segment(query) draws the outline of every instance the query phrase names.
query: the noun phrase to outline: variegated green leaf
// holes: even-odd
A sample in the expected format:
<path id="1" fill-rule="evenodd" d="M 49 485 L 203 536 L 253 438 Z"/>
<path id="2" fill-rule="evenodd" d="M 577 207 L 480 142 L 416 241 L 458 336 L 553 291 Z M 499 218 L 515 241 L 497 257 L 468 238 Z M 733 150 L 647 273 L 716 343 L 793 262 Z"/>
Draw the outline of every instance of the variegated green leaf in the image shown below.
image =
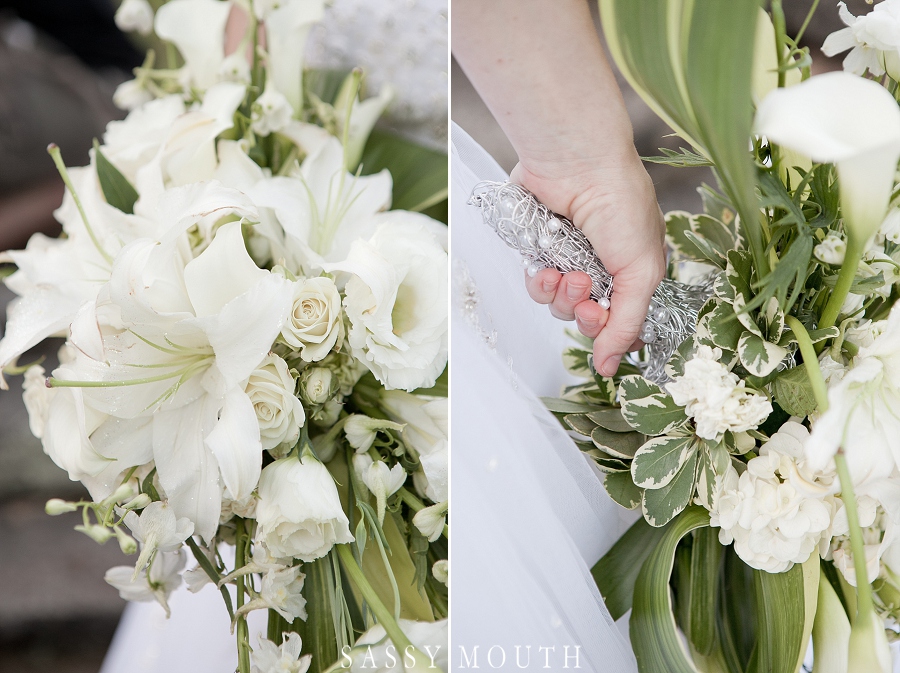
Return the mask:
<path id="1" fill-rule="evenodd" d="M 675 378 L 683 375 L 685 363 L 692 358 L 698 344 L 699 339 L 696 334 L 684 340 L 676 349 L 665 366 L 666 374 L 671 378 Z"/>
<path id="2" fill-rule="evenodd" d="M 584 454 L 590 456 L 601 471 L 608 473 L 626 472 L 629 471 L 629 464 L 620 458 L 615 457 L 595 448 L 583 450 Z"/>
<path id="3" fill-rule="evenodd" d="M 726 260 L 724 252 L 717 247 L 710 241 L 698 234 L 692 231 L 684 231 L 684 237 L 691 242 L 702 255 L 701 260 L 707 261 L 721 269 L 725 269 L 726 265 Z"/>
<path id="4" fill-rule="evenodd" d="M 645 435 L 652 436 L 664 434 L 687 421 L 683 407 L 678 406 L 671 397 L 658 386 L 637 375 L 624 377 L 619 386 L 619 396 L 622 406 L 622 415 L 632 428 Z"/>
<path id="5" fill-rule="evenodd" d="M 732 285 L 728 280 L 726 274 L 720 272 L 716 278 L 713 287 L 714 296 L 715 296 L 725 302 L 732 303 L 735 295 L 735 291 Z"/>
<path id="6" fill-rule="evenodd" d="M 718 220 L 706 214 L 700 214 L 694 217 L 692 224 L 692 231 L 706 240 L 724 256 L 727 252 L 735 247 L 736 242 L 734 236 L 729 228 L 724 224 Z"/>
<path id="7" fill-rule="evenodd" d="M 811 382 L 804 366 L 796 366 L 779 375 L 774 381 L 773 386 L 774 397 L 779 406 L 788 413 L 794 416 L 804 417 L 816 410 L 817 406 Z"/>
<path id="8" fill-rule="evenodd" d="M 684 464 L 696 453 L 697 449 L 694 437 L 671 437 L 665 436 L 650 439 L 639 448 L 635 454 L 631 467 L 631 471 L 634 482 L 638 487 L 648 489 L 659 489 L 669 484 Z"/>
<path id="9" fill-rule="evenodd" d="M 840 334 L 840 329 L 836 326 L 813 330 L 808 331 L 809 338 L 813 344 L 830 339 L 837 338 Z M 790 328 L 786 328 L 778 342 L 780 346 L 786 347 L 797 342 L 796 338 L 793 332 Z"/>
<path id="10" fill-rule="evenodd" d="M 763 323 L 765 337 L 768 341 L 777 343 L 785 329 L 785 318 L 784 313 L 780 308 L 777 298 L 772 297 L 760 312 L 760 318 Z"/>
<path id="11" fill-rule="evenodd" d="M 635 509 L 641 504 L 641 490 L 633 484 L 630 471 L 611 473 L 606 474 L 604 480 L 604 486 L 613 501 L 625 508 L 630 510 Z"/>
<path id="12" fill-rule="evenodd" d="M 762 338 L 762 332 L 750 312 L 746 310 L 746 304 L 742 294 L 737 294 L 734 299 L 733 306 L 734 311 L 740 323 L 744 326 L 746 330 L 753 334 Z"/>
<path id="13" fill-rule="evenodd" d="M 624 418 L 621 409 L 617 408 L 611 408 L 609 409 L 600 409 L 587 414 L 589 419 L 596 424 L 607 430 L 618 433 L 625 433 L 632 432 L 632 428 Z"/>
<path id="14" fill-rule="evenodd" d="M 569 414 L 564 417 L 565 423 L 574 431 L 582 435 L 590 437 L 591 433 L 596 425 L 590 420 L 586 414 Z"/>
<path id="15" fill-rule="evenodd" d="M 617 386 L 613 378 L 603 377 L 598 374 L 593 374 L 593 378 L 597 389 L 589 392 L 588 396 L 592 399 L 612 405 L 616 403 L 617 390 Z"/>
<path id="16" fill-rule="evenodd" d="M 717 347 L 733 351 L 737 350 L 738 343 L 745 330 L 734 310 L 732 305 L 723 301 L 718 303 L 714 309 L 703 319 L 706 332 L 713 344 Z"/>
<path id="17" fill-rule="evenodd" d="M 615 457 L 631 460 L 645 441 L 644 436 L 636 432 L 614 432 L 599 426 L 594 428 L 591 434 L 592 441 L 597 448 Z"/>
<path id="18" fill-rule="evenodd" d="M 752 376 L 764 377 L 773 372 L 788 354 L 787 349 L 769 342 L 754 334 L 746 334 L 740 338 L 738 346 L 738 355 L 742 364 Z"/>
<path id="19" fill-rule="evenodd" d="M 687 507 L 691 500 L 694 492 L 698 462 L 697 453 L 695 450 L 673 479 L 665 486 L 661 488 L 642 491 L 642 510 L 644 517 L 650 525 L 657 527 L 664 526 Z"/>
<path id="20" fill-rule="evenodd" d="M 589 352 L 577 347 L 568 347 L 563 352 L 563 364 L 567 371 L 575 376 L 586 377 L 593 375 L 588 365 L 588 358 Z"/>
<path id="21" fill-rule="evenodd" d="M 727 263 L 725 276 L 732 289 L 732 295 L 740 294 L 744 299 L 746 304 L 753 296 L 751 288 L 752 278 L 752 261 L 750 255 L 746 251 L 730 250 L 727 254 Z"/>
<path id="22" fill-rule="evenodd" d="M 568 400 L 559 398 L 541 397 L 542 403 L 546 406 L 548 410 L 554 413 L 567 414 L 589 413 L 595 408 L 589 405 Z"/>
<path id="23" fill-rule="evenodd" d="M 682 211 L 672 211 L 665 214 L 665 219 L 668 245 L 672 248 L 679 257 L 694 260 L 703 260 L 704 256 L 694 243 L 685 237 L 685 232 L 693 231 L 692 224 L 694 218 L 692 214 Z"/>

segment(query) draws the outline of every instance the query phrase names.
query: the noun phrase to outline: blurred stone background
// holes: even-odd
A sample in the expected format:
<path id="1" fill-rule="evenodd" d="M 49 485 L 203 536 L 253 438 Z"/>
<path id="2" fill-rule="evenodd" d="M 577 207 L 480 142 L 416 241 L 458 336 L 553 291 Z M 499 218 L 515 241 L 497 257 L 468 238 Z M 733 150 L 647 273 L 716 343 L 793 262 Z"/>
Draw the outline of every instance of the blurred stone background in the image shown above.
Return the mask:
<path id="1" fill-rule="evenodd" d="M 0 392 L 0 577 L 4 579 L 0 597 L 0 673 L 97 673 L 124 604 L 102 578 L 106 569 L 124 562 L 115 542 L 100 546 L 72 528 L 80 522 L 77 513 L 52 518 L 44 514 L 43 504 L 50 497 L 77 499 L 85 495 L 84 489 L 53 464 L 29 430 L 26 410 L 21 399 L 21 377 L 10 377 L 10 391 Z M 63 189 L 43 148 L 57 141 L 70 165 L 86 164 L 91 139 L 101 134 L 106 122 L 118 113 L 109 103 L 114 87 L 141 56 L 108 33 L 114 0 L 0 0 L 0 248 L 22 246 L 33 230 L 55 231 L 49 212 L 60 203 Z M 509 171 L 516 161 L 513 150 L 461 70 L 453 62 L 451 115 Z M 696 186 L 711 179 L 705 169 L 679 169 L 649 165 L 663 210 L 699 208 Z M 664 136 L 669 132 L 623 82 L 628 108 L 634 124 L 636 143 L 642 156 L 658 154 L 657 147 L 678 147 L 678 142 Z M 842 26 L 832 2 L 821 3 L 805 40 L 813 49 L 817 71 L 839 67 L 840 58 L 829 62 L 817 50 L 826 35 Z M 790 0 L 786 3 L 793 32 L 798 28 L 813 0 Z M 24 363 L 45 355 L 49 372 L 59 341 L 22 357 Z M 862 0 L 848 2 L 853 14 L 868 11 Z M 0 307 L 5 307 L 13 294 L 0 286 Z"/>

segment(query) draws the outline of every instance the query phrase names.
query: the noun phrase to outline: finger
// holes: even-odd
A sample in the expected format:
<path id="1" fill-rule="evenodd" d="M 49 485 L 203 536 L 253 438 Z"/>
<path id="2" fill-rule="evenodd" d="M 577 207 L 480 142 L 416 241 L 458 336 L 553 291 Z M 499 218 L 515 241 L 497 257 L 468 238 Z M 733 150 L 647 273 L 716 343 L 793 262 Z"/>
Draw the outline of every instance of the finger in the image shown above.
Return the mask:
<path id="1" fill-rule="evenodd" d="M 600 307 L 598 303 L 589 300 L 579 303 L 574 310 L 576 323 L 580 332 L 585 336 L 591 339 L 595 339 L 608 322 L 609 311 Z"/>
<path id="2" fill-rule="evenodd" d="M 631 349 L 636 342 L 647 313 L 652 295 L 662 276 L 662 272 L 657 273 L 643 269 L 633 275 L 623 272 L 616 274 L 607 324 L 594 341 L 594 359 L 598 372 L 605 376 L 611 376 L 615 374 L 623 354 Z"/>
<path id="3" fill-rule="evenodd" d="M 556 269 L 548 268 L 540 271 L 532 278 L 526 271 L 525 278 L 526 288 L 530 297 L 536 302 L 540 304 L 550 304 L 555 298 L 562 276 Z"/>
<path id="4" fill-rule="evenodd" d="M 591 280 L 587 273 L 579 271 L 575 271 L 563 275 L 554 299 L 550 306 L 550 313 L 558 319 L 570 321 L 575 317 L 574 310 L 575 306 L 589 298 L 591 289 Z"/>

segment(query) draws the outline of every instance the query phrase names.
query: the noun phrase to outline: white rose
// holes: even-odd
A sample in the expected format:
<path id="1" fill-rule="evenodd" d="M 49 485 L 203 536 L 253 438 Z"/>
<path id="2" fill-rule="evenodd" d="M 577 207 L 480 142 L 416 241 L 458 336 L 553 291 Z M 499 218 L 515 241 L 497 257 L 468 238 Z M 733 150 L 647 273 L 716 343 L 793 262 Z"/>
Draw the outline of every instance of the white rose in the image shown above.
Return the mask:
<path id="1" fill-rule="evenodd" d="M 839 265 L 843 263 L 846 252 L 846 243 L 840 235 L 833 232 L 830 232 L 823 241 L 815 246 L 814 251 L 815 258 L 824 263 L 832 265 Z"/>
<path id="2" fill-rule="evenodd" d="M 292 347 L 300 350 L 300 357 L 307 363 L 322 360 L 338 345 L 343 341 L 344 329 L 341 317 L 341 298 L 336 286 L 329 277 L 317 277 L 294 282 L 293 304 L 289 318 L 282 330 L 281 335 L 285 342 Z"/>
<path id="3" fill-rule="evenodd" d="M 369 241 L 354 240 L 347 261 L 333 266 L 353 274 L 345 288 L 345 306 L 351 323 L 349 340 L 354 356 L 366 365 L 386 388 L 411 391 L 417 388 L 432 387 L 447 363 L 447 300 L 448 266 L 447 254 L 433 234 L 422 224 L 410 221 L 390 220 L 380 225 Z"/>
<path id="4" fill-rule="evenodd" d="M 311 404 L 316 405 L 323 404 L 334 394 L 333 375 L 330 369 L 322 367 L 315 367 L 306 370 L 302 373 L 300 382 L 301 390 L 301 394 L 304 400 Z"/>
<path id="5" fill-rule="evenodd" d="M 334 481 L 326 467 L 309 455 L 300 459 L 289 457 L 276 461 L 263 469 L 259 484 L 259 499 L 256 512 L 259 534 L 272 556 L 279 558 L 295 557 L 308 562 L 324 556 L 334 545 L 352 542 L 354 538 L 350 532 L 348 519 L 342 508 Z"/>
<path id="6" fill-rule="evenodd" d="M 130 32 L 135 31 L 143 35 L 148 35 L 153 29 L 154 12 L 151 6 L 147 0 L 123 0 L 115 14 L 115 22 L 118 28 L 124 32 Z"/>
<path id="7" fill-rule="evenodd" d="M 248 380 L 245 390 L 253 405 L 260 428 L 260 437 L 263 449 L 273 449 L 281 445 L 293 445 L 299 437 L 300 429 L 305 421 L 305 412 L 300 401 L 294 394 L 295 383 L 285 361 L 277 355 L 269 354 L 251 375 Z"/>
<path id="8" fill-rule="evenodd" d="M 683 375 L 666 384 L 666 389 L 678 405 L 685 407 L 685 413 L 695 420 L 697 435 L 705 439 L 717 440 L 727 431 L 740 432 L 755 428 L 766 419 L 772 410 L 771 403 L 765 398 L 745 389 L 745 383 L 720 362 L 721 349 L 700 345 L 693 358 L 686 363 Z"/>
<path id="9" fill-rule="evenodd" d="M 286 97 L 272 86 L 270 81 L 264 91 L 252 105 L 252 117 L 251 128 L 258 135 L 265 136 L 283 129 L 288 125 L 293 115 L 293 109 Z"/>

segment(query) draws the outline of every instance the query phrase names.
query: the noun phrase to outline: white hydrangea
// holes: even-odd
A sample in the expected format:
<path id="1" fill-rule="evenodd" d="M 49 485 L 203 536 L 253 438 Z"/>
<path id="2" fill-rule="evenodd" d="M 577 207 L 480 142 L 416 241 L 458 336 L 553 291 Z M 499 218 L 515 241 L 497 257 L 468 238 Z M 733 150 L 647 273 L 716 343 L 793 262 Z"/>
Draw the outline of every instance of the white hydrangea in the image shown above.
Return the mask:
<path id="1" fill-rule="evenodd" d="M 822 52 L 829 57 L 845 51 L 851 50 L 843 62 L 844 70 L 861 76 L 867 71 L 878 78 L 886 72 L 896 79 L 900 71 L 900 55 L 897 50 L 900 45 L 900 0 L 885 0 L 874 7 L 873 11 L 861 16 L 852 16 L 843 2 L 838 3 L 840 18 L 847 27 L 833 33 L 827 37 L 822 47 Z"/>
<path id="2" fill-rule="evenodd" d="M 892 532 L 886 536 L 886 528 L 894 529 L 873 498 L 862 495 L 857 500 L 857 513 L 863 536 L 864 549 L 866 560 L 867 577 L 871 582 L 880 574 L 881 559 L 894 537 Z M 840 502 L 833 523 L 833 537 L 829 551 L 834 564 L 851 586 L 857 586 L 857 580 L 849 533 L 849 525 L 846 510 Z"/>
<path id="3" fill-rule="evenodd" d="M 723 544 L 732 544 L 739 557 L 751 567 L 773 573 L 786 571 L 795 563 L 804 563 L 814 551 L 826 556 L 831 538 L 832 523 L 837 506 L 834 492 L 838 486 L 832 463 L 830 470 L 815 472 L 803 460 L 803 446 L 810 435 L 805 427 L 794 421 L 789 421 L 761 447 L 759 456 L 750 460 L 741 476 L 730 466 L 710 519 L 711 525 L 720 528 L 719 541 Z"/>
<path id="4" fill-rule="evenodd" d="M 684 412 L 695 420 L 697 435 L 704 439 L 717 440 L 727 431 L 740 432 L 755 428 L 766 419 L 772 411 L 771 403 L 765 398 L 745 389 L 745 383 L 720 362 L 722 355 L 721 349 L 700 345 L 692 359 L 685 364 L 684 374 L 665 385 L 676 404 L 686 407 Z"/>

